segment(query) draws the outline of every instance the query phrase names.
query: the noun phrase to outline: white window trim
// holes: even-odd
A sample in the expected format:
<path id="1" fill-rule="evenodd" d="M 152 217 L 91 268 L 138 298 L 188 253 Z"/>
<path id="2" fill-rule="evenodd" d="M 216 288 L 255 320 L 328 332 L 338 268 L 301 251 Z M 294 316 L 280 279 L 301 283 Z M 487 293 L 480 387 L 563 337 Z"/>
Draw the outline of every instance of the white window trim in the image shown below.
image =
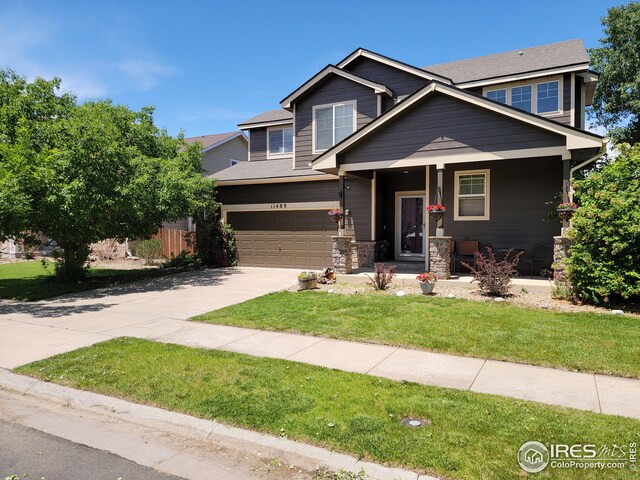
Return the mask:
<path id="1" fill-rule="evenodd" d="M 494 85 L 488 86 L 483 88 L 483 95 L 486 99 L 489 92 L 501 90 L 506 90 L 506 105 L 512 106 L 511 91 L 513 87 L 531 86 L 532 90 L 531 97 L 532 104 L 531 113 L 544 117 L 564 115 L 564 88 L 563 75 L 545 78 L 540 78 L 535 81 L 531 80 Z M 539 113 L 537 111 L 537 86 L 540 84 L 548 83 L 558 81 L 558 110 L 549 112 Z"/>
<path id="2" fill-rule="evenodd" d="M 324 152 L 329 149 L 316 149 L 316 118 L 315 111 L 318 109 L 350 104 L 353 105 L 353 133 L 357 130 L 357 100 L 352 100 L 350 101 L 346 101 L 312 106 L 312 150 L 314 154 L 319 154 Z M 334 120 L 333 136 L 334 138 L 333 145 L 335 145 L 335 122 Z"/>
<path id="3" fill-rule="evenodd" d="M 293 127 L 291 124 L 285 125 L 275 126 L 267 128 L 267 159 L 276 158 L 287 158 L 293 155 Z M 292 133 L 292 148 L 291 152 L 277 153 L 270 153 L 270 132 L 274 130 L 283 130 L 291 127 Z"/>
<path id="4" fill-rule="evenodd" d="M 492 92 L 503 91 L 505 91 L 505 105 L 508 104 L 509 96 L 509 89 L 505 87 L 501 88 L 498 88 L 488 89 L 484 92 L 484 96 L 488 99 L 488 94 Z M 502 102 L 497 102 L 500 103 Z"/>
<path id="5" fill-rule="evenodd" d="M 472 170 L 454 171 L 454 221 L 486 221 L 490 220 L 490 169 L 481 169 L 477 170 Z M 485 195 L 484 193 L 485 201 L 484 210 L 485 214 L 482 216 L 459 216 L 459 177 L 465 175 L 472 175 L 474 174 L 485 174 Z"/>

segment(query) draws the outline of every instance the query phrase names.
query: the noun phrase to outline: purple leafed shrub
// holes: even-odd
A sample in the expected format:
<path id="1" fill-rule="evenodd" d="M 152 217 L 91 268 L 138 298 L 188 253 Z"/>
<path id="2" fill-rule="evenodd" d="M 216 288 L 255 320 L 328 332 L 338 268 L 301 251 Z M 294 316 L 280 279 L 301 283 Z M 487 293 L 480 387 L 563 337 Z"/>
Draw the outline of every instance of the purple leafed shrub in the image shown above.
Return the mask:
<path id="1" fill-rule="evenodd" d="M 517 273 L 517 268 L 521 256 L 523 252 L 518 252 L 514 254 L 512 248 L 507 252 L 503 259 L 498 260 L 490 247 L 487 247 L 485 256 L 478 251 L 475 252 L 475 264 L 473 267 L 464 262 L 461 264 L 470 270 L 474 277 L 474 281 L 478 282 L 480 288 L 485 294 L 495 296 L 503 296 L 509 294 L 511 278 Z"/>
<path id="2" fill-rule="evenodd" d="M 376 263 L 373 277 L 369 276 L 371 283 L 376 290 L 386 290 L 388 286 L 392 281 L 393 277 L 395 273 L 395 266 L 390 264 L 387 268 L 384 263 Z"/>

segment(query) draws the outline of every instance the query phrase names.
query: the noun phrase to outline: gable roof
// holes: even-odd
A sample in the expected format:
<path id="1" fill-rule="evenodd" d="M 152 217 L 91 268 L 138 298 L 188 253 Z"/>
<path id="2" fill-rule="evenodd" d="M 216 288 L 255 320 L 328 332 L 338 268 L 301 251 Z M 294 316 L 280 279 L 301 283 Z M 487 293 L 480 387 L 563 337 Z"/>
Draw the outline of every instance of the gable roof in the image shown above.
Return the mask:
<path id="1" fill-rule="evenodd" d="M 201 152 L 203 153 L 231 140 L 238 137 L 242 137 L 243 140 L 247 141 L 246 137 L 239 131 L 225 133 L 215 134 L 184 138 L 184 141 L 189 144 L 192 144 L 199 141 L 202 145 L 202 149 Z"/>
<path id="2" fill-rule="evenodd" d="M 301 86 L 286 97 L 280 103 L 284 109 L 291 109 L 291 103 L 311 89 L 329 75 L 334 74 L 346 79 L 360 84 L 373 89 L 376 94 L 384 93 L 389 96 L 393 96 L 391 90 L 384 85 L 369 80 L 350 72 L 345 71 L 338 67 L 333 65 L 328 65 Z"/>
<path id="3" fill-rule="evenodd" d="M 408 64 L 374 52 L 359 47 L 336 65 L 340 68 L 344 68 L 359 57 L 363 57 L 368 58 L 413 74 L 419 77 L 429 80 L 439 80 L 445 83 L 454 83 L 448 76 L 435 72 L 429 71 L 427 68 L 421 69 Z"/>
<path id="4" fill-rule="evenodd" d="M 293 123 L 293 116 L 292 112 L 282 109 L 278 109 L 276 110 L 268 110 L 237 125 L 239 129 L 246 129 L 255 128 L 273 124 L 274 125 L 288 123 Z"/>
<path id="5" fill-rule="evenodd" d="M 381 127 L 387 122 L 402 114 L 406 110 L 426 97 L 435 93 L 441 93 L 512 118 L 519 121 L 532 125 L 563 136 L 566 138 L 567 149 L 601 147 L 603 138 L 599 135 L 562 124 L 483 97 L 451 85 L 447 85 L 437 81 L 431 82 L 392 108 L 317 157 L 312 163 L 312 168 L 319 169 L 331 169 L 337 167 L 336 155 L 348 148 Z"/>
<path id="6" fill-rule="evenodd" d="M 537 72 L 544 70 L 558 69 L 564 67 L 578 67 L 585 70 L 588 66 L 589 60 L 584 44 L 580 38 L 571 40 L 494 54 L 427 66 L 422 69 L 449 77 L 459 86 L 473 82 L 528 73 Z"/>

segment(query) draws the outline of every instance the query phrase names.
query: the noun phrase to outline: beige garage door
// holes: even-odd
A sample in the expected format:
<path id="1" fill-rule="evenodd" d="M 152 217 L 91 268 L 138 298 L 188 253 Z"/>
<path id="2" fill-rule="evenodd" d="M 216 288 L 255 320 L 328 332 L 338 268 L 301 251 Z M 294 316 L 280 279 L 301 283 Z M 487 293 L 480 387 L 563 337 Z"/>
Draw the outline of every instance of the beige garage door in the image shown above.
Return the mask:
<path id="1" fill-rule="evenodd" d="M 330 220 L 325 210 L 307 210 L 301 211 L 237 212 L 228 212 L 226 221 L 234 228 L 239 255 L 239 265 L 244 266 L 314 268 L 318 269 L 331 266 L 332 236 L 337 234 L 336 224 Z"/>

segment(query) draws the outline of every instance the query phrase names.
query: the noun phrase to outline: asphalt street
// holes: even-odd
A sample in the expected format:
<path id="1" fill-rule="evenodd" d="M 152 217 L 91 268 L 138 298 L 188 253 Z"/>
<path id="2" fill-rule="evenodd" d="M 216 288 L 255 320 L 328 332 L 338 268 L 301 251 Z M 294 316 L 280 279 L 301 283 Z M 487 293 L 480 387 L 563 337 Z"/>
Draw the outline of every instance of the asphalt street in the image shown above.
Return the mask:
<path id="1" fill-rule="evenodd" d="M 0 420 L 0 478 L 35 480 L 175 480 L 180 478 L 163 474 L 152 469 L 138 465 L 117 455 L 76 443 L 20 425 Z"/>

